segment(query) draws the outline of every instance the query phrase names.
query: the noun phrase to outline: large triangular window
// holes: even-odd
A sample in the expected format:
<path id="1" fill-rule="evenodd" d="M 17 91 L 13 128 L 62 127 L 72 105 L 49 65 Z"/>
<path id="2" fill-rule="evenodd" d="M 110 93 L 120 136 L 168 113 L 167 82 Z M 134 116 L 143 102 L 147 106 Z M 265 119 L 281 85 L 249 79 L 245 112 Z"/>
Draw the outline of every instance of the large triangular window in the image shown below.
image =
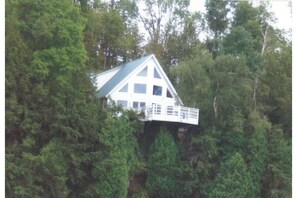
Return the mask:
<path id="1" fill-rule="evenodd" d="M 156 69 L 155 67 L 154 69 L 154 78 L 158 78 L 161 79 L 161 78 L 157 70 Z"/>
<path id="2" fill-rule="evenodd" d="M 142 71 L 137 74 L 137 76 L 147 76 L 147 73 L 148 69 L 146 66 Z"/>

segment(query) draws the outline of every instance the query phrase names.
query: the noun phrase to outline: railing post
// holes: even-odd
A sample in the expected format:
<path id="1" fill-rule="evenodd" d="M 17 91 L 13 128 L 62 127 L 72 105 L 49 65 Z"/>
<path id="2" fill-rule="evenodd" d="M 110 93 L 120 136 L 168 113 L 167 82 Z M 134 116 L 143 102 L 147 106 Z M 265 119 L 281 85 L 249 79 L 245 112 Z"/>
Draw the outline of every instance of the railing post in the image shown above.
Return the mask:
<path id="1" fill-rule="evenodd" d="M 154 114 L 154 106 L 152 104 L 151 111 L 151 116 L 153 120 Z"/>
<path id="2" fill-rule="evenodd" d="M 190 108 L 187 108 L 188 112 L 187 110 L 188 114 L 187 112 L 188 115 L 187 116 L 188 121 L 191 117 L 190 116 Z"/>

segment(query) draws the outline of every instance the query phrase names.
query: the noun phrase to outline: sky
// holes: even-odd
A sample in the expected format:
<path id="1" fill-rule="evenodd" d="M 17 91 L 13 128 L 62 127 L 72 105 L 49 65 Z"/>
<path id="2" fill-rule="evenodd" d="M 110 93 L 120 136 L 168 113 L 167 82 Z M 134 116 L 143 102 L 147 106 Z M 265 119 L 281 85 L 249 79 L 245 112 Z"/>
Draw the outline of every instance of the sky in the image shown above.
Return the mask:
<path id="1" fill-rule="evenodd" d="M 288 5 L 289 4 L 289 0 L 270 0 L 271 5 L 272 5 L 271 9 L 269 9 L 270 11 L 275 13 L 275 15 L 278 20 L 278 21 L 276 24 L 276 26 L 280 29 L 285 29 L 286 31 L 292 28 L 292 22 L 291 11 Z M 190 5 L 189 10 L 192 11 L 200 11 L 203 13 L 205 13 L 205 9 L 204 4 L 205 4 L 205 0 L 190 0 Z M 252 2 L 256 4 L 258 1 L 253 0 Z"/>

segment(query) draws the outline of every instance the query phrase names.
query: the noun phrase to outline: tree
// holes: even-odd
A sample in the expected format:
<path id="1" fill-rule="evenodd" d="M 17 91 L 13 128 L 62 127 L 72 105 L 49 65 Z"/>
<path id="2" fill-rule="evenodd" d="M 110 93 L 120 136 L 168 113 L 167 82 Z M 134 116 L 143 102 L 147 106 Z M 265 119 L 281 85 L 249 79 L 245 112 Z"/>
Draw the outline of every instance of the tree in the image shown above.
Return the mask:
<path id="1" fill-rule="evenodd" d="M 49 196 L 53 197 L 66 196 L 72 193 L 73 189 L 79 190 L 88 179 L 88 170 L 83 168 L 98 149 L 98 141 L 96 137 L 101 125 L 98 121 L 104 117 L 104 113 L 99 113 L 101 108 L 99 103 L 95 96 L 94 91 L 89 78 L 86 74 L 83 66 L 86 59 L 86 53 L 84 49 L 82 40 L 83 36 L 84 21 L 80 14 L 79 9 L 70 1 L 27 1 L 8 1 L 7 5 L 6 20 L 13 20 L 7 24 L 6 39 L 6 61 L 6 113 L 7 117 L 6 124 L 6 194 L 11 197 L 25 196 L 42 197 Z"/>
<path id="2" fill-rule="evenodd" d="M 170 70 L 171 66 L 178 64 L 182 60 L 191 57 L 195 44 L 198 43 L 198 36 L 201 31 L 202 21 L 201 13 L 190 14 L 188 10 L 189 0 L 168 0 L 164 1 L 154 0 L 143 0 L 144 7 L 140 14 L 140 19 L 142 22 L 145 29 L 149 36 L 145 46 L 145 51 L 148 53 L 154 53 L 161 63 L 163 68 L 168 75 Z M 169 75 L 170 80 L 174 78 Z"/>
<path id="3" fill-rule="evenodd" d="M 85 191 L 84 196 L 88 197 L 92 196 L 105 197 L 126 197 L 127 195 L 128 185 L 129 179 L 133 172 L 137 159 L 135 153 L 137 146 L 136 139 L 134 135 L 135 129 L 132 128 L 125 116 L 121 116 L 120 118 L 116 118 L 109 116 L 105 121 L 102 131 L 99 135 L 100 141 L 104 147 L 102 157 L 102 159 L 93 165 L 92 174 L 96 180 L 96 184 L 93 186 L 91 186 Z"/>
<path id="4" fill-rule="evenodd" d="M 267 114 L 272 123 L 282 125 L 284 132 L 285 136 L 289 138 L 292 134 L 291 128 L 292 124 L 292 49 L 290 44 L 284 45 L 273 52 L 271 51 L 264 55 L 264 62 L 263 71 L 259 77 L 262 83 L 259 88 L 261 91 L 259 94 L 259 103 L 263 104 L 258 108 Z"/>
<path id="5" fill-rule="evenodd" d="M 243 28 L 239 26 L 240 27 L 236 27 L 232 28 L 231 32 L 225 37 L 222 44 L 224 53 L 226 54 L 230 54 L 234 56 L 242 56 L 246 57 L 247 63 L 247 64 L 253 72 L 257 71 L 261 63 L 260 54 L 256 52 L 255 51 L 253 47 L 253 40 L 250 34 Z"/>
<path id="6" fill-rule="evenodd" d="M 267 8 L 269 7 L 269 2 L 261 2 L 259 6 L 253 6 L 251 2 L 243 1 L 237 3 L 235 7 L 234 18 L 232 25 L 232 27 L 242 27 L 249 32 L 253 39 L 253 49 L 262 55 L 266 51 L 267 51 L 270 46 L 273 42 L 274 29 L 272 25 L 276 20 L 273 13 L 268 12 Z"/>
<path id="7" fill-rule="evenodd" d="M 268 161 L 262 181 L 262 185 L 261 194 L 262 197 L 266 196 L 267 197 L 292 197 L 292 148 L 291 143 L 285 140 L 283 136 L 283 131 L 278 126 L 274 126 L 271 131 L 268 138 L 268 146 L 269 150 Z"/>
<path id="8" fill-rule="evenodd" d="M 176 79 L 176 88 L 183 101 L 185 104 L 193 107 L 200 108 L 200 113 L 204 115 L 200 120 L 200 124 L 204 127 L 207 127 L 210 117 L 213 116 L 213 112 L 208 110 L 212 108 L 212 103 L 210 102 L 212 97 L 211 88 L 211 80 L 209 77 L 209 72 L 212 70 L 214 62 L 210 53 L 202 47 L 198 45 L 195 49 L 195 51 L 192 58 L 181 62 L 175 67 L 171 70 L 172 74 Z"/>
<path id="9" fill-rule="evenodd" d="M 250 195 L 252 180 L 242 156 L 241 155 L 237 153 L 232 156 L 229 160 L 222 164 L 222 167 L 220 172 L 216 178 L 214 187 L 209 194 L 209 197 L 235 198 L 236 197 L 250 197 Z"/>
<path id="10" fill-rule="evenodd" d="M 153 43 L 158 44 L 168 36 L 171 31 L 174 30 L 174 25 L 178 25 L 180 21 L 179 21 L 181 16 L 185 16 L 189 2 L 188 0 L 161 1 L 151 0 L 144 0 L 144 4 L 145 6 L 143 15 L 140 15 L 140 18 L 144 25 L 144 28 L 148 31 L 150 38 L 149 40 Z"/>
<path id="11" fill-rule="evenodd" d="M 247 147 L 247 157 L 246 155 L 248 169 L 250 173 L 253 183 L 252 197 L 259 197 L 261 190 L 261 181 L 264 175 L 265 168 L 267 164 L 268 154 L 269 156 L 268 150 L 268 146 L 267 135 L 271 129 L 271 124 L 264 118 L 259 115 L 260 112 L 252 111 L 249 115 L 247 120 L 248 126 L 246 129 Z"/>
<path id="12" fill-rule="evenodd" d="M 87 50 L 89 58 L 88 65 L 91 70 L 102 70 L 107 68 L 129 60 L 139 56 L 142 53 L 140 45 L 142 39 L 135 21 L 137 16 L 137 9 L 135 1 L 122 1 L 101 2 L 94 3 L 92 9 L 87 14 L 87 24 L 84 33 L 84 43 Z"/>
<path id="13" fill-rule="evenodd" d="M 219 54 L 220 42 L 220 41 L 222 37 L 225 33 L 228 28 L 229 22 L 229 20 L 227 16 L 230 11 L 230 7 L 228 6 L 229 2 L 224 0 L 222 1 L 210 0 L 205 2 L 206 12 L 205 18 L 208 26 L 210 30 L 213 34 L 213 38 L 208 37 L 206 44 L 209 50 L 213 55 L 213 57 L 215 57 Z"/>
<path id="14" fill-rule="evenodd" d="M 217 119 L 223 119 L 217 123 L 228 124 L 225 120 L 229 117 L 224 115 L 230 115 L 234 112 L 241 111 L 241 114 L 246 115 L 252 107 L 252 103 L 251 98 L 252 90 L 250 78 L 250 71 L 246 64 L 245 59 L 241 57 L 236 57 L 228 55 L 223 55 L 216 58 L 215 61 L 214 67 L 210 73 L 210 77 L 212 82 L 212 86 L 213 98 L 212 97 L 213 105 L 213 110 Z"/>
<path id="15" fill-rule="evenodd" d="M 150 153 L 148 161 L 148 177 L 146 183 L 146 187 L 148 191 L 151 196 L 168 197 L 174 197 L 177 191 L 176 181 L 176 177 L 174 173 L 174 168 L 178 160 L 178 148 L 172 136 L 167 132 L 161 130 L 160 134 L 156 137 L 155 142 L 151 145 L 150 149 Z"/>
<path id="16" fill-rule="evenodd" d="M 163 51 L 162 58 L 165 62 L 164 61 L 165 66 L 169 67 L 174 66 L 184 60 L 190 59 L 194 55 L 196 46 L 200 43 L 199 39 L 199 35 L 202 31 L 203 27 L 202 21 L 202 17 L 200 13 L 196 12 L 197 13 L 190 13 L 185 16 L 180 20 L 182 20 L 181 24 L 183 24 L 180 30 L 176 28 L 169 34 L 167 39 L 163 41 Z M 170 77 L 170 72 L 169 75 Z"/>
<path id="17" fill-rule="evenodd" d="M 214 38 L 220 38 L 224 33 L 228 27 L 229 21 L 229 20 L 227 17 L 228 12 L 230 12 L 230 8 L 228 6 L 228 1 L 219 1 L 211 0 L 205 2 L 206 11 L 206 20 L 211 31 L 213 31 L 214 35 Z"/>

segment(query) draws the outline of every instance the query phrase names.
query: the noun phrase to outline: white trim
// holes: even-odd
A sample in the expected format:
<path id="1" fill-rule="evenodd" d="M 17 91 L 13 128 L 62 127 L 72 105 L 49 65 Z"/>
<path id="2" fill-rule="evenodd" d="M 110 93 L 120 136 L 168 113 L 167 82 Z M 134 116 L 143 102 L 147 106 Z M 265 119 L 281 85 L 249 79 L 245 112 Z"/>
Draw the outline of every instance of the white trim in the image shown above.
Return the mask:
<path id="1" fill-rule="evenodd" d="M 123 83 L 127 83 L 128 79 L 135 75 L 136 75 L 141 71 L 142 71 L 147 64 L 148 61 L 152 59 L 154 61 L 155 65 L 155 67 L 161 76 L 161 80 L 165 80 L 166 84 L 168 85 L 169 91 L 170 91 L 172 95 L 174 100 L 176 100 L 177 104 L 183 106 L 183 103 L 181 99 L 178 95 L 175 89 L 170 81 L 167 76 L 162 67 L 159 63 L 155 56 L 155 55 L 152 54 L 152 55 L 148 57 L 145 61 L 132 72 L 128 75 L 117 85 L 105 96 L 107 97 L 109 96 L 120 89 L 120 87 L 126 85 Z"/>
<path id="2" fill-rule="evenodd" d="M 183 106 L 183 102 L 182 101 L 178 95 L 175 89 L 170 81 L 167 76 L 162 67 L 159 63 L 154 55 L 153 54 L 153 58 L 156 64 L 157 68 L 158 71 L 161 76 L 166 82 L 168 85 L 169 90 L 170 90 L 173 95 L 172 95 L 174 99 L 175 99 L 182 104 L 178 104 L 182 106 Z"/>
<path id="3" fill-rule="evenodd" d="M 142 68 L 143 70 L 144 65 L 146 65 L 146 63 L 150 60 L 152 56 L 155 56 L 153 55 L 152 55 L 149 57 L 139 66 L 132 72 L 128 75 L 119 83 L 111 90 L 110 91 L 106 96 L 106 97 L 110 96 L 113 92 L 117 91 L 122 85 L 123 84 L 128 81 L 128 79 L 132 76 L 136 74 L 137 76 L 137 72 L 143 71 L 140 69 Z"/>

